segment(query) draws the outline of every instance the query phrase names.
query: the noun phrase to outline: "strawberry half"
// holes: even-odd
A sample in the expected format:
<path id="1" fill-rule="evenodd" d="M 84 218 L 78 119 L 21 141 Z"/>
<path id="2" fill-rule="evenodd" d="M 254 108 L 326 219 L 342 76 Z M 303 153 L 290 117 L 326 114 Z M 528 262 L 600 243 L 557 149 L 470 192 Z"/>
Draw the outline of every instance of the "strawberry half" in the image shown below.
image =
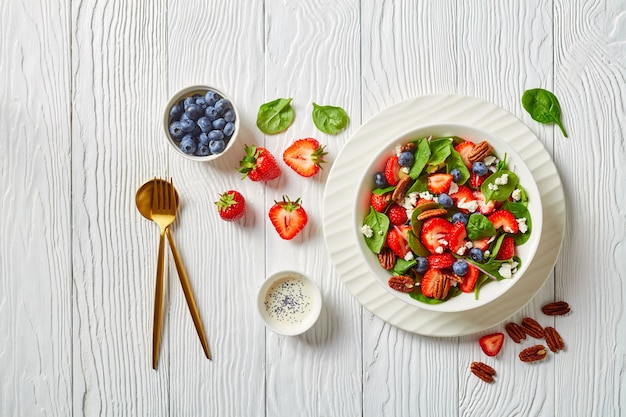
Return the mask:
<path id="1" fill-rule="evenodd" d="M 480 190 L 476 190 L 473 194 L 475 199 L 478 204 L 478 211 L 482 214 L 486 215 L 492 213 L 495 209 L 495 202 L 493 199 L 486 203 L 486 198 Z"/>
<path id="2" fill-rule="evenodd" d="M 484 353 L 489 356 L 496 356 L 502 348 L 504 340 L 504 333 L 495 333 L 493 334 L 487 335 L 480 338 L 479 341 L 480 346 Z"/>
<path id="3" fill-rule="evenodd" d="M 298 139 L 283 152 L 283 160 L 286 164 L 300 175 L 306 177 L 311 177 L 319 172 L 322 163 L 325 163 L 324 157 L 327 153 L 317 140 L 313 138 Z"/>
<path id="4" fill-rule="evenodd" d="M 390 195 L 389 193 L 385 194 L 378 194 L 372 193 L 371 198 L 371 202 L 370 200 L 372 207 L 378 212 L 384 212 L 390 200 Z"/>
<path id="5" fill-rule="evenodd" d="M 234 190 L 230 190 L 222 194 L 221 193 L 219 200 L 215 202 L 218 209 L 218 213 L 223 220 L 228 221 L 235 221 L 243 217 L 245 210 L 245 200 L 242 194 Z"/>
<path id="6" fill-rule="evenodd" d="M 515 252 L 515 243 L 514 239 L 510 236 L 505 236 L 502 241 L 500 248 L 496 256 L 496 260 L 506 260 L 510 259 L 514 256 Z"/>
<path id="7" fill-rule="evenodd" d="M 424 246 L 433 254 L 437 253 L 437 248 L 447 246 L 444 244 L 440 243 L 440 240 L 446 240 L 450 231 L 452 228 L 452 224 L 448 221 L 439 217 L 433 217 L 425 220 L 422 226 L 421 234 L 420 238 Z"/>
<path id="8" fill-rule="evenodd" d="M 242 179 L 249 178 L 253 181 L 266 181 L 277 178 L 281 172 L 279 167 L 274 157 L 267 149 L 253 145 L 249 146 L 245 144 L 245 156 L 240 162 L 240 166 L 238 170 L 242 175 Z"/>
<path id="9" fill-rule="evenodd" d="M 431 298 L 435 296 L 435 284 L 437 280 L 442 279 L 443 273 L 439 269 L 431 268 L 426 271 L 421 281 L 420 286 L 423 295 L 427 297 Z M 444 291 L 444 294 L 448 292 L 450 285 L 450 280 L 446 278 L 445 283 L 447 287 Z"/>
<path id="10" fill-rule="evenodd" d="M 473 247 L 475 247 L 484 251 L 489 247 L 491 237 L 485 237 L 485 238 L 472 241 Z"/>
<path id="11" fill-rule="evenodd" d="M 480 272 L 477 268 L 472 265 L 468 263 L 468 271 L 464 277 L 462 277 L 463 281 L 458 287 L 463 292 L 467 293 L 472 292 L 479 276 Z"/>
<path id="12" fill-rule="evenodd" d="M 400 179 L 399 173 L 401 168 L 398 162 L 398 156 L 392 156 L 387 160 L 386 165 L 384 171 L 384 175 L 389 185 L 393 186 L 397 185 Z"/>
<path id="13" fill-rule="evenodd" d="M 452 227 L 448 235 L 447 240 L 451 251 L 459 255 L 463 255 L 465 251 L 463 249 L 463 253 L 459 253 L 460 249 L 465 247 L 467 236 L 465 225 L 460 222 L 456 222 Z"/>
<path id="14" fill-rule="evenodd" d="M 407 222 L 408 218 L 407 213 L 405 208 L 401 206 L 396 203 L 392 203 L 389 207 L 387 214 L 392 225 L 401 225 Z"/>
<path id="15" fill-rule="evenodd" d="M 465 141 L 461 143 L 457 145 L 456 145 L 454 149 L 459 153 L 463 161 L 468 168 L 472 168 L 472 163 L 470 162 L 468 157 L 470 153 L 471 153 L 475 146 L 474 142 L 469 141 Z"/>
<path id="16" fill-rule="evenodd" d="M 427 257 L 428 261 L 429 267 L 439 269 L 443 269 L 452 267 L 456 259 L 450 252 L 446 252 L 442 254 L 434 254 Z"/>
<path id="17" fill-rule="evenodd" d="M 444 193 L 448 192 L 448 191 L 453 180 L 453 176 L 451 174 L 441 173 L 436 173 L 438 174 L 433 174 L 428 177 L 428 187 L 431 193 L 438 194 Z"/>
<path id="18" fill-rule="evenodd" d="M 277 202 L 269 209 L 269 217 L 271 222 L 281 238 L 287 240 L 294 238 L 304 227 L 308 220 L 307 214 L 300 204 L 300 200 L 299 198 L 292 202 L 287 196 L 283 196 L 283 201 Z"/>
<path id="19" fill-rule="evenodd" d="M 394 226 L 389 229 L 387 236 L 386 243 L 389 248 L 399 257 L 404 259 L 406 255 L 410 250 L 408 243 L 408 231 L 412 227 L 408 226 Z"/>
<path id="20" fill-rule="evenodd" d="M 519 232 L 519 226 L 514 215 L 510 212 L 506 210 L 497 210 L 492 214 L 487 217 L 493 224 L 496 229 L 502 229 L 504 232 L 513 234 Z"/>

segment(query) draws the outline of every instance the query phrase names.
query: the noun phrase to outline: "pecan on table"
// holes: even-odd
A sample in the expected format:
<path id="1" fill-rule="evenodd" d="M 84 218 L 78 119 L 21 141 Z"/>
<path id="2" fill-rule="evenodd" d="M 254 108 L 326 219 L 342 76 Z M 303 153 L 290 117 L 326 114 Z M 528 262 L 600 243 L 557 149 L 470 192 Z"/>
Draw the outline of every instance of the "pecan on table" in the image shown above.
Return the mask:
<path id="1" fill-rule="evenodd" d="M 378 259 L 380 264 L 384 269 L 389 270 L 393 269 L 395 265 L 397 257 L 395 253 L 391 249 L 387 247 L 383 247 L 378 255 Z"/>
<path id="2" fill-rule="evenodd" d="M 409 276 L 403 275 L 394 276 L 390 277 L 388 281 L 388 285 L 395 290 L 406 293 L 412 292 L 415 287 L 415 283 L 413 279 Z"/>
<path id="3" fill-rule="evenodd" d="M 507 333 L 515 343 L 520 343 L 521 341 L 526 339 L 526 333 L 523 328 L 516 323 L 514 322 L 510 322 L 505 325 L 505 329 Z"/>
<path id="4" fill-rule="evenodd" d="M 470 371 L 476 376 L 480 379 L 485 382 L 490 383 L 494 382 L 493 378 L 496 374 L 496 371 L 490 366 L 484 363 L 480 362 L 472 362 L 470 366 Z"/>
<path id="5" fill-rule="evenodd" d="M 567 302 L 561 301 L 555 301 L 557 302 L 552 302 L 543 306 L 541 309 L 544 314 L 551 316 L 564 315 L 570 312 L 570 308 Z"/>
<path id="6" fill-rule="evenodd" d="M 542 326 L 535 320 L 531 318 L 527 317 L 522 320 L 521 326 L 525 333 L 532 337 L 537 338 L 544 338 L 544 330 Z"/>
<path id="7" fill-rule="evenodd" d="M 519 353 L 519 359 L 524 362 L 532 362 L 541 360 L 545 358 L 547 354 L 546 347 L 542 345 L 534 345 L 534 346 L 527 348 L 523 350 Z"/>
<path id="8" fill-rule="evenodd" d="M 559 350 L 564 350 L 564 343 L 560 335 L 555 328 L 549 326 L 544 329 L 545 333 L 545 337 L 548 347 L 551 351 L 556 353 Z"/>

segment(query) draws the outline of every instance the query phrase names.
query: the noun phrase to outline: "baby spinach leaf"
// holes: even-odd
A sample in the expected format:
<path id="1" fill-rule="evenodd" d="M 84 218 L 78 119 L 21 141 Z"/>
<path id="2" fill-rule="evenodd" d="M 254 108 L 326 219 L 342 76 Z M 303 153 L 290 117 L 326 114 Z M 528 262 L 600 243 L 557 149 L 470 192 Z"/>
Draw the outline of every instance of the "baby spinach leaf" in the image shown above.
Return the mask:
<path id="1" fill-rule="evenodd" d="M 482 286 L 486 283 L 490 281 L 489 276 L 483 273 L 481 273 L 478 278 L 474 288 L 474 292 L 475 298 L 477 301 L 479 298 L 479 291 Z"/>
<path id="2" fill-rule="evenodd" d="M 426 257 L 430 255 L 430 253 L 426 247 L 421 243 L 420 239 L 418 239 L 414 231 L 410 230 L 408 233 L 408 244 L 411 249 L 417 256 Z M 419 227 L 421 231 L 421 224 Z M 411 225 L 414 227 L 417 225 Z"/>
<path id="3" fill-rule="evenodd" d="M 458 169 L 461 173 L 461 178 L 457 184 L 462 185 L 469 179 L 470 173 L 467 167 L 463 161 L 460 154 L 452 147 L 452 144 L 450 144 L 450 154 L 446 162 L 446 166 L 448 174 L 454 169 Z"/>
<path id="4" fill-rule="evenodd" d="M 364 220 L 363 224 L 369 226 L 372 230 L 373 234 L 369 237 L 364 235 L 365 241 L 370 250 L 375 253 L 378 254 L 382 248 L 385 242 L 390 223 L 389 219 L 385 214 L 377 212 L 373 207 L 370 207 L 370 211 Z"/>
<path id="5" fill-rule="evenodd" d="M 514 172 L 503 169 L 501 169 L 488 177 L 481 186 L 481 190 L 487 202 L 491 200 L 500 201 L 506 201 L 519 182 L 518 176 Z M 508 180 L 506 184 L 497 184 L 497 181 L 501 179 L 504 174 L 508 175 Z"/>
<path id="6" fill-rule="evenodd" d="M 348 114 L 342 108 L 328 105 L 323 106 L 313 103 L 313 109 L 312 116 L 315 126 L 324 133 L 335 135 L 347 127 L 350 120 Z"/>
<path id="7" fill-rule="evenodd" d="M 522 218 L 526 218 L 526 224 L 528 229 L 525 233 L 519 232 L 513 235 L 512 236 L 514 240 L 516 245 L 521 245 L 525 243 L 530 237 L 532 230 L 532 221 L 530 213 L 525 204 L 506 201 L 503 205 L 502 208 L 511 212 L 517 219 Z"/>
<path id="8" fill-rule="evenodd" d="M 390 187 L 381 188 L 377 188 L 372 191 L 373 194 L 380 195 L 393 191 L 397 187 L 393 186 L 388 186 Z"/>
<path id="9" fill-rule="evenodd" d="M 492 222 L 485 216 L 479 213 L 475 213 L 471 215 L 470 214 L 466 228 L 468 238 L 471 240 L 476 240 L 481 239 L 492 236 L 496 235 L 496 230 Z"/>
<path id="10" fill-rule="evenodd" d="M 396 274 L 397 275 L 403 275 L 403 274 L 414 266 L 415 266 L 417 262 L 415 260 L 407 261 L 401 258 L 397 258 L 396 262 L 393 269 L 392 268 L 392 273 Z"/>
<path id="11" fill-rule="evenodd" d="M 531 116 L 536 121 L 542 123 L 554 123 L 558 125 L 565 137 L 569 137 L 568 136 L 561 122 L 561 110 L 559 102 L 554 94 L 547 90 L 539 88 L 531 89 L 524 92 L 521 100 L 524 108 Z"/>
<path id="12" fill-rule="evenodd" d="M 451 153 L 450 138 L 441 138 L 439 139 L 431 140 L 429 145 L 431 154 L 428 161 L 428 165 L 433 166 L 437 166 L 440 164 L 444 163 L 450 154 Z"/>
<path id="13" fill-rule="evenodd" d="M 417 143 L 417 149 L 415 153 L 415 161 L 413 165 L 410 170 L 409 175 L 412 179 L 417 179 L 428 162 L 431 152 L 428 142 L 427 138 L 421 138 Z"/>
<path id="14" fill-rule="evenodd" d="M 423 192 L 428 191 L 428 176 L 429 175 L 425 174 L 417 178 L 407 192 L 407 195 L 414 192 Z"/>
<path id="15" fill-rule="evenodd" d="M 292 123 L 294 119 L 294 111 L 290 104 L 293 100 L 290 98 L 280 98 L 275 100 L 262 104 L 259 109 L 256 122 L 257 126 L 263 133 L 270 134 L 277 134 L 287 129 Z"/>
<path id="16" fill-rule="evenodd" d="M 459 295 L 463 292 L 457 287 L 450 287 L 448 294 L 446 298 L 442 300 L 427 297 L 422 293 L 421 289 L 418 285 L 411 293 L 409 293 L 410 297 L 416 300 L 424 303 L 433 305 L 435 304 L 439 304 Z"/>

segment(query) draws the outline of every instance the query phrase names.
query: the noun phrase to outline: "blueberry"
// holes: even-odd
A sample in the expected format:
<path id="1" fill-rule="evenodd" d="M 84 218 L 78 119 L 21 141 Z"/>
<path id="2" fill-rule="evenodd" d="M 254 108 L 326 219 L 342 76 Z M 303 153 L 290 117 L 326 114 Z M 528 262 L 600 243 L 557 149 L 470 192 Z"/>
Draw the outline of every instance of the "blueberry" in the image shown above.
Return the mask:
<path id="1" fill-rule="evenodd" d="M 484 258 L 484 255 L 482 250 L 478 248 L 471 248 L 469 252 L 469 256 L 473 261 L 478 262 L 482 262 Z"/>
<path id="2" fill-rule="evenodd" d="M 196 125 L 194 121 L 189 119 L 181 119 L 180 123 L 182 131 L 186 133 L 190 133 L 195 129 Z"/>
<path id="3" fill-rule="evenodd" d="M 183 137 L 185 133 L 182 129 L 181 123 L 179 121 L 175 121 L 170 124 L 169 131 L 173 139 L 177 141 L 180 141 L 182 137 Z"/>
<path id="4" fill-rule="evenodd" d="M 206 99 L 204 96 L 200 96 L 202 97 L 198 97 L 195 101 L 195 105 L 196 104 L 203 110 L 205 110 L 208 106 L 208 104 Z"/>
<path id="5" fill-rule="evenodd" d="M 198 142 L 202 144 L 208 145 L 209 141 L 209 137 L 207 133 L 201 133 L 198 137 Z"/>
<path id="6" fill-rule="evenodd" d="M 408 151 L 401 152 L 398 158 L 398 164 L 401 166 L 406 167 L 410 167 L 414 164 L 415 158 L 412 152 Z"/>
<path id="7" fill-rule="evenodd" d="M 205 98 L 208 106 L 214 106 L 217 101 L 221 99 L 221 98 L 218 93 L 217 93 L 213 91 L 209 91 L 205 94 Z"/>
<path id="8" fill-rule="evenodd" d="M 195 154 L 198 156 L 207 156 L 211 154 L 208 144 L 200 143 L 199 143 L 196 150 Z"/>
<path id="9" fill-rule="evenodd" d="M 235 113 L 233 109 L 232 108 L 225 111 L 223 117 L 226 121 L 227 122 L 234 122 L 235 118 Z"/>
<path id="10" fill-rule="evenodd" d="M 235 127 L 234 123 L 232 122 L 228 122 L 224 127 L 223 132 L 225 136 L 229 137 L 234 133 Z"/>
<path id="11" fill-rule="evenodd" d="M 172 106 L 170 110 L 169 115 L 172 119 L 179 119 L 181 115 L 182 115 L 184 111 L 184 107 L 180 104 L 176 104 Z"/>
<path id="12" fill-rule="evenodd" d="M 389 185 L 383 172 L 377 172 L 374 176 L 374 180 L 377 187 L 381 188 L 385 188 L 389 186 Z"/>
<path id="13" fill-rule="evenodd" d="M 438 202 L 442 207 L 447 209 L 453 206 L 453 201 L 451 197 L 447 194 L 443 193 L 438 196 Z"/>
<path id="14" fill-rule="evenodd" d="M 219 140 L 223 140 L 225 136 L 223 132 L 219 130 L 213 130 L 209 132 L 208 135 L 209 142 Z"/>
<path id="15" fill-rule="evenodd" d="M 213 121 L 213 128 L 219 130 L 223 130 L 226 124 L 226 122 L 223 118 L 219 118 Z"/>
<path id="16" fill-rule="evenodd" d="M 220 115 L 223 115 L 226 111 L 227 110 L 231 108 L 231 106 L 230 102 L 226 99 L 222 98 L 216 102 L 214 106 L 217 111 Z"/>
<path id="17" fill-rule="evenodd" d="M 460 180 L 461 182 L 462 175 L 460 170 L 456 168 L 455 168 L 451 170 L 450 173 L 452 175 L 454 183 L 459 183 Z"/>
<path id="18" fill-rule="evenodd" d="M 202 117 L 197 120 L 197 124 L 200 128 L 203 133 L 208 133 L 212 128 L 212 122 L 205 116 Z"/>
<path id="19" fill-rule="evenodd" d="M 460 222 L 465 225 L 467 225 L 468 220 L 468 216 L 466 214 L 459 212 L 457 212 L 452 216 L 452 220 L 451 218 L 453 224 L 459 222 Z"/>
<path id="20" fill-rule="evenodd" d="M 217 154 L 223 152 L 225 148 L 225 144 L 224 140 L 214 140 L 209 142 L 209 148 L 212 154 Z"/>
<path id="21" fill-rule="evenodd" d="M 188 107 L 195 103 L 195 99 L 192 97 L 188 97 L 184 99 L 183 105 L 185 112 L 188 108 Z"/>
<path id="22" fill-rule="evenodd" d="M 426 272 L 429 268 L 429 263 L 427 258 L 423 257 L 418 257 L 414 260 L 416 260 L 416 264 L 415 268 L 418 273 L 422 274 Z"/>
<path id="23" fill-rule="evenodd" d="M 193 154 L 196 150 L 197 145 L 195 141 L 192 136 L 193 135 L 188 134 L 183 137 L 183 138 L 180 144 L 180 147 L 183 152 L 187 154 Z"/>
<path id="24" fill-rule="evenodd" d="M 206 108 L 205 112 L 205 116 L 211 121 L 213 121 L 219 118 L 219 115 L 217 111 L 213 106 L 210 106 Z"/>
<path id="25" fill-rule="evenodd" d="M 454 262 L 454 263 L 452 267 L 453 271 L 456 275 L 463 276 L 467 274 L 469 267 L 467 262 L 463 259 L 459 259 Z"/>
<path id="26" fill-rule="evenodd" d="M 194 120 L 194 121 L 199 119 L 203 114 L 204 113 L 202 108 L 198 105 L 194 103 L 195 104 L 189 105 L 185 111 L 185 112 L 188 116 L 190 119 Z"/>
<path id="27" fill-rule="evenodd" d="M 474 162 L 472 166 L 472 170 L 475 174 L 479 176 L 483 176 L 487 174 L 488 170 L 486 166 L 483 162 Z"/>
<path id="28" fill-rule="evenodd" d="M 188 120 L 193 122 L 193 118 L 192 120 L 186 112 L 184 112 L 180 117 L 180 121 L 184 120 Z"/>

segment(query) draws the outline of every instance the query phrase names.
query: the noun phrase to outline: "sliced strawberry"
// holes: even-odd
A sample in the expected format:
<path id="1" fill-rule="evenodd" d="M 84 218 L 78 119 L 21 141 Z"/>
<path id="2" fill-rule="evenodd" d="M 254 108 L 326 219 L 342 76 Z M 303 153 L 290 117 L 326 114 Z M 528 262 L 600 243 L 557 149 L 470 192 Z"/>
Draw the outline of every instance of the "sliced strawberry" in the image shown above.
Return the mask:
<path id="1" fill-rule="evenodd" d="M 317 140 L 313 138 L 298 139 L 286 149 L 283 154 L 283 159 L 285 163 L 300 175 L 306 177 L 311 177 L 319 172 L 322 163 L 325 163 L 324 157 L 327 153 Z"/>
<path id="2" fill-rule="evenodd" d="M 460 222 L 456 222 L 452 227 L 448 235 L 447 240 L 451 251 L 459 255 L 464 255 L 465 249 L 461 251 L 464 253 L 458 253 L 462 250 L 460 249 L 465 247 L 467 236 L 465 225 Z"/>
<path id="3" fill-rule="evenodd" d="M 468 168 L 471 168 L 472 165 L 468 157 L 472 150 L 474 149 L 475 145 L 473 142 L 469 141 L 465 141 L 455 146 L 455 150 L 459 153 L 463 161 Z"/>
<path id="4" fill-rule="evenodd" d="M 439 217 L 435 217 L 425 220 L 422 226 L 421 234 L 420 238 L 425 247 L 433 254 L 437 253 L 437 248 L 441 247 L 445 249 L 447 245 L 441 242 L 446 240 L 450 231 L 452 228 L 452 224 L 448 221 Z"/>
<path id="5" fill-rule="evenodd" d="M 289 240 L 296 236 L 304 227 L 308 220 L 307 215 L 300 203 L 300 199 L 296 199 L 295 201 L 291 201 L 287 196 L 283 196 L 283 201 L 277 202 L 269 209 L 269 217 L 271 222 L 282 239 Z"/>
<path id="6" fill-rule="evenodd" d="M 491 237 L 487 237 L 485 238 L 472 241 L 473 247 L 475 247 L 484 251 L 489 247 Z"/>
<path id="7" fill-rule="evenodd" d="M 474 195 L 468 186 L 460 185 L 457 192 L 450 195 L 454 202 L 458 207 L 458 204 L 463 202 L 467 203 L 475 200 Z M 460 210 L 466 214 L 470 212 L 466 209 L 460 208 Z"/>
<path id="8" fill-rule="evenodd" d="M 486 203 L 486 198 L 480 190 L 476 190 L 473 194 L 475 199 L 478 204 L 478 211 L 482 214 L 486 215 L 492 213 L 495 209 L 495 202 L 493 199 Z"/>
<path id="9" fill-rule="evenodd" d="M 496 211 L 492 214 L 487 217 L 493 224 L 496 229 L 502 229 L 504 232 L 513 234 L 519 232 L 519 226 L 514 215 L 510 212 L 506 210 L 500 210 Z"/>
<path id="10" fill-rule="evenodd" d="M 398 156 L 391 156 L 387 161 L 384 172 L 384 175 L 389 185 L 393 186 L 397 185 L 400 179 L 399 173 L 401 168 L 398 162 Z"/>
<path id="11" fill-rule="evenodd" d="M 472 265 L 468 263 L 468 271 L 464 277 L 462 277 L 463 281 L 459 286 L 462 292 L 468 293 L 473 291 L 476 283 L 479 276 L 480 272 L 477 268 Z"/>
<path id="12" fill-rule="evenodd" d="M 429 200 L 424 198 L 419 198 L 416 203 L 416 207 L 425 204 L 434 202 L 432 201 L 434 200 Z"/>
<path id="13" fill-rule="evenodd" d="M 442 254 L 437 254 L 429 255 L 427 259 L 428 259 L 428 263 L 431 268 L 443 269 L 452 267 L 456 259 L 450 252 L 445 252 Z"/>
<path id="14" fill-rule="evenodd" d="M 403 259 L 410 250 L 410 248 L 408 244 L 408 240 L 402 227 L 394 226 L 389 229 L 387 236 L 386 243 L 389 248 L 398 256 Z"/>
<path id="15" fill-rule="evenodd" d="M 451 174 L 441 173 L 437 173 L 429 176 L 428 179 L 428 187 L 430 192 L 436 194 L 447 193 L 453 180 L 453 176 Z"/>
<path id="16" fill-rule="evenodd" d="M 477 175 L 473 172 L 471 172 L 468 181 L 469 186 L 474 189 L 479 189 L 480 187 L 483 183 L 489 176 L 490 175 L 485 175 L 481 176 Z"/>
<path id="17" fill-rule="evenodd" d="M 430 298 L 434 297 L 436 290 L 435 285 L 438 280 L 443 279 L 443 273 L 439 269 L 431 268 L 426 271 L 421 281 L 420 286 L 423 295 Z M 443 290 L 446 295 L 450 287 L 450 280 L 445 278 L 444 282 L 447 288 Z"/>
<path id="18" fill-rule="evenodd" d="M 389 207 L 387 214 L 390 220 L 391 224 L 396 225 L 401 225 L 407 222 L 408 219 L 406 209 L 396 203 L 392 203 Z"/>
<path id="19" fill-rule="evenodd" d="M 480 338 L 479 343 L 481 348 L 486 355 L 491 356 L 496 356 L 502 348 L 504 340 L 504 333 L 495 333 L 493 334 L 487 335 Z"/>
<path id="20" fill-rule="evenodd" d="M 506 260 L 510 259 L 514 256 L 515 252 L 515 242 L 513 238 L 509 236 L 505 236 L 501 244 L 500 248 L 496 257 L 497 260 Z"/>
<path id="21" fill-rule="evenodd" d="M 384 212 L 390 200 L 390 195 L 389 193 L 383 194 L 376 194 L 372 193 L 371 198 L 371 202 L 370 200 L 372 207 L 378 212 Z"/>

